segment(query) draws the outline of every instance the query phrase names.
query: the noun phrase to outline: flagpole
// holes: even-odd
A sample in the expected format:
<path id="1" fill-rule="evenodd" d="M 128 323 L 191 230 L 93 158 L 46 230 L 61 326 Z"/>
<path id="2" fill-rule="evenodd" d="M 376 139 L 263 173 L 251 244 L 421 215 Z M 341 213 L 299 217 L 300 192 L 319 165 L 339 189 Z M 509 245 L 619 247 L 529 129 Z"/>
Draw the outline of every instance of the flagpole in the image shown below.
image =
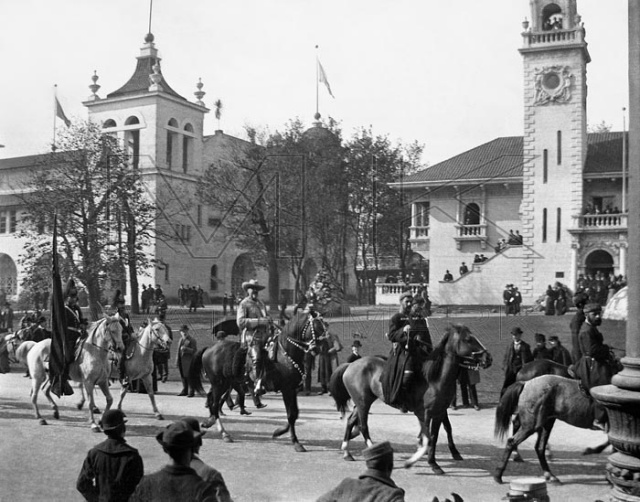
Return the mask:
<path id="1" fill-rule="evenodd" d="M 318 45 L 316 45 L 316 120 L 319 120 L 319 68 L 318 49 Z"/>
<path id="2" fill-rule="evenodd" d="M 624 107 L 622 108 L 623 116 L 623 124 L 622 147 L 622 213 L 626 213 L 627 207 L 626 209 L 627 203 L 626 199 L 627 183 L 626 177 L 627 165 L 627 157 L 626 134 L 626 115 L 625 117 L 626 108 Z"/>
<path id="3" fill-rule="evenodd" d="M 57 84 L 54 84 L 54 104 L 53 125 L 53 136 L 52 147 L 52 152 L 56 151 L 56 129 L 57 107 Z"/>

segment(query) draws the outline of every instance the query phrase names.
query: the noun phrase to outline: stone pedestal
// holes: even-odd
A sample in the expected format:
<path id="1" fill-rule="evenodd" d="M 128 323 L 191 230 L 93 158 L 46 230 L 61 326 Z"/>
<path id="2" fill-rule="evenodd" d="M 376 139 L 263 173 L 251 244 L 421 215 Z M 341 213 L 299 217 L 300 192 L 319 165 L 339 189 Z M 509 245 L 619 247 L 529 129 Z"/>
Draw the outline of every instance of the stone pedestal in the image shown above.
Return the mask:
<path id="1" fill-rule="evenodd" d="M 609 456 L 606 471 L 607 478 L 613 485 L 610 501 L 640 502 L 640 393 L 620 388 L 612 385 L 593 387 L 590 392 L 595 399 L 607 409 L 610 428 L 608 434 L 610 442 L 617 451 Z"/>

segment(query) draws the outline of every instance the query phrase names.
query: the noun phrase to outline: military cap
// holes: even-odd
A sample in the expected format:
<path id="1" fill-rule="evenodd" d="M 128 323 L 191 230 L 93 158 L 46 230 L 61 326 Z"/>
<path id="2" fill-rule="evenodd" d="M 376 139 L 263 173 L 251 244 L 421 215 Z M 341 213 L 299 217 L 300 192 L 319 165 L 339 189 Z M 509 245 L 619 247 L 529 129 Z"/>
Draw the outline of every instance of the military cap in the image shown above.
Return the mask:
<path id="1" fill-rule="evenodd" d="M 391 445 L 388 441 L 384 441 L 384 442 L 376 444 L 363 450 L 363 454 L 364 460 L 368 462 L 379 458 L 388 455 L 392 455 L 394 451 Z"/>

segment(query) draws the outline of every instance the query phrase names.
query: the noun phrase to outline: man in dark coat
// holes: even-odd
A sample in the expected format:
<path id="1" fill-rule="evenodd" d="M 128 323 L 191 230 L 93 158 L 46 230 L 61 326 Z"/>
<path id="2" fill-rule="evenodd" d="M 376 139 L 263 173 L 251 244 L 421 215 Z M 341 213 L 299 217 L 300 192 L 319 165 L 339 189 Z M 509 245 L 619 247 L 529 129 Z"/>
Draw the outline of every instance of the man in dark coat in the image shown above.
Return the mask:
<path id="1" fill-rule="evenodd" d="M 577 362 L 582 355 L 579 340 L 579 334 L 582 326 L 585 320 L 585 315 L 583 310 L 588 300 L 588 295 L 582 291 L 573 296 L 573 302 L 577 309 L 576 313 L 573 317 L 570 323 L 572 350 L 572 359 Z"/>
<path id="2" fill-rule="evenodd" d="M 104 412 L 101 422 L 102 428 L 108 439 L 92 448 L 87 455 L 76 483 L 77 490 L 89 501 L 127 501 L 144 475 L 143 461 L 137 450 L 127 444 L 124 438 L 126 430 L 124 413 L 116 409 L 111 409 Z"/>
<path id="3" fill-rule="evenodd" d="M 421 364 L 433 347 L 427 321 L 419 311 L 413 311 L 413 297 L 410 291 L 405 291 L 400 297 L 400 311 L 391 318 L 387 337 L 393 344 L 382 378 L 383 393 L 388 404 L 405 409 L 411 408 L 409 388 L 420 371 Z"/>
<path id="4" fill-rule="evenodd" d="M 37 343 L 43 340 L 51 337 L 51 332 L 45 329 L 46 318 L 44 316 L 40 316 L 32 331 L 31 336 L 32 340 Z"/>
<path id="5" fill-rule="evenodd" d="M 362 357 L 359 352 L 359 351 L 362 346 L 361 342 L 358 340 L 354 340 L 351 347 L 351 353 L 348 357 L 346 362 L 349 363 L 353 362 L 361 358 Z"/>
<path id="6" fill-rule="evenodd" d="M 202 479 L 190 465 L 193 459 L 195 450 L 203 433 L 196 432 L 186 423 L 181 420 L 170 425 L 163 431 L 156 434 L 156 439 L 166 453 L 171 457 L 172 463 L 164 467 L 159 471 L 143 477 L 129 501 L 134 502 L 169 502 L 181 500 L 214 502 L 218 500 L 215 485 Z"/>
<path id="7" fill-rule="evenodd" d="M 366 463 L 367 469 L 358 479 L 346 478 L 337 486 L 317 499 L 317 502 L 345 502 L 349 501 L 368 502 L 399 502 L 404 501 L 405 492 L 395 484 L 391 477 L 393 469 L 393 449 L 388 441 L 374 445 L 364 450 L 363 455 Z"/>
<path id="8" fill-rule="evenodd" d="M 179 369 L 183 387 L 178 396 L 183 396 L 194 397 L 194 388 L 189 389 L 188 376 L 194 356 L 197 351 L 197 342 L 189 333 L 189 328 L 187 325 L 183 325 L 180 330 L 181 337 L 178 343 L 176 361 L 176 365 Z"/>
<path id="9" fill-rule="evenodd" d="M 505 373 L 505 377 L 501 392 L 501 397 L 507 388 L 516 381 L 516 375 L 523 365 L 533 360 L 533 357 L 530 346 L 522 340 L 522 330 L 518 327 L 514 327 L 511 331 L 512 337 L 512 341 L 507 348 L 503 362 L 503 369 Z"/>
<path id="10" fill-rule="evenodd" d="M 567 366 L 571 365 L 573 361 L 570 353 L 567 348 L 563 346 L 559 340 L 558 336 L 554 335 L 549 337 L 549 341 L 552 358 L 553 362 Z"/>
<path id="11" fill-rule="evenodd" d="M 601 315 L 602 309 L 599 303 L 590 303 L 583 308 L 586 318 L 579 334 L 580 349 L 583 355 L 575 364 L 574 372 L 588 391 L 593 387 L 611 383 L 613 373 L 613 366 L 610 356 L 610 347 L 604 344 L 603 334 L 596 328 L 602 323 Z M 606 410 L 598 404 L 596 408 L 594 427 L 605 430 L 607 419 Z"/>
<path id="12" fill-rule="evenodd" d="M 536 344 L 532 352 L 533 358 L 534 360 L 543 359 L 552 360 L 552 355 L 551 350 L 547 348 L 546 343 L 546 338 L 544 334 L 540 333 L 536 333 L 534 336 Z"/>
<path id="13" fill-rule="evenodd" d="M 503 292 L 503 302 L 505 305 L 505 315 L 514 314 L 515 316 L 514 307 L 514 299 L 512 293 L 511 284 L 507 284 Z"/>

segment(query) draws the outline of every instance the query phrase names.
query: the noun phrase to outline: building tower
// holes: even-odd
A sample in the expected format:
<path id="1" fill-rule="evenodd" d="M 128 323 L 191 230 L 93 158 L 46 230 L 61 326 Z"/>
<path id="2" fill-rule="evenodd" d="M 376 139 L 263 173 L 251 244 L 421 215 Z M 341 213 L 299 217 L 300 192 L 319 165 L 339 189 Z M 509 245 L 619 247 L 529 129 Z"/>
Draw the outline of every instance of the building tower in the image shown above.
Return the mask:
<path id="1" fill-rule="evenodd" d="M 532 22 L 524 21 L 523 46 L 520 50 L 524 64 L 524 148 L 522 217 L 525 248 L 522 275 L 523 295 L 533 299 L 543 292 L 549 284 L 559 281 L 574 289 L 577 269 L 576 249 L 578 244 L 572 242 L 569 230 L 573 224 L 573 217 L 581 214 L 583 199 L 583 168 L 587 155 L 586 67 L 590 60 L 585 39 L 585 31 L 576 9 L 576 0 L 530 0 Z"/>

